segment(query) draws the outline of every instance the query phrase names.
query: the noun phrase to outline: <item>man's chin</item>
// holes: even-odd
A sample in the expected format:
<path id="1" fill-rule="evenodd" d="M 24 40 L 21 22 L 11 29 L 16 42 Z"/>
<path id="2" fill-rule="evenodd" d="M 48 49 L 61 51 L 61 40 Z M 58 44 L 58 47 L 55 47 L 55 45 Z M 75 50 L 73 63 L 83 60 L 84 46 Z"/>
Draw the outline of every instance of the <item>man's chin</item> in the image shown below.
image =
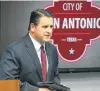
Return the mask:
<path id="1" fill-rule="evenodd" d="M 48 42 L 50 41 L 50 39 L 46 39 L 43 41 Z"/>

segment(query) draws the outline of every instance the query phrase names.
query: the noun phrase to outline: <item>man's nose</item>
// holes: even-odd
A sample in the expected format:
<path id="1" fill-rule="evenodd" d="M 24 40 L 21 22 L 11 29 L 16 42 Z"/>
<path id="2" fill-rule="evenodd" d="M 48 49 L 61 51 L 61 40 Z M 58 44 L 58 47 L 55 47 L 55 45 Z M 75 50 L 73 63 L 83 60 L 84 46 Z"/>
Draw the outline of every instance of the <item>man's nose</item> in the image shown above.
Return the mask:
<path id="1" fill-rule="evenodd" d="M 50 26 L 47 30 L 47 32 L 52 33 L 52 29 L 53 30 Z"/>

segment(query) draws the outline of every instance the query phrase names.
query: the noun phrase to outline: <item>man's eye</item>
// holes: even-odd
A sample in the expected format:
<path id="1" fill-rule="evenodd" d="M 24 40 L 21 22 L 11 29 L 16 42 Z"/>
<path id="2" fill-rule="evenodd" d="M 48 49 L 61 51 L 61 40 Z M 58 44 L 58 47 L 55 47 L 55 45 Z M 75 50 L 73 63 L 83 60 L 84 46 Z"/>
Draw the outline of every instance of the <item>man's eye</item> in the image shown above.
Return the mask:
<path id="1" fill-rule="evenodd" d="M 43 26 L 43 28 L 47 28 L 49 26 Z"/>
<path id="2" fill-rule="evenodd" d="M 50 26 L 50 28 L 53 28 L 53 26 Z"/>

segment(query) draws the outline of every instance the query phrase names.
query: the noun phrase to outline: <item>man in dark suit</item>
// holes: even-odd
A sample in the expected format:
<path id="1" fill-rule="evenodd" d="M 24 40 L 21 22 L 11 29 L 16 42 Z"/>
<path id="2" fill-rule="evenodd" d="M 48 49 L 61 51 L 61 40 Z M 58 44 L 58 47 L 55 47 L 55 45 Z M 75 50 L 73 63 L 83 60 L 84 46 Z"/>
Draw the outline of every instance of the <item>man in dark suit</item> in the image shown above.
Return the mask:
<path id="1" fill-rule="evenodd" d="M 50 89 L 46 88 L 39 88 L 38 86 L 38 82 L 50 81 L 54 81 L 59 83 L 60 81 L 58 73 L 58 56 L 57 51 L 55 46 L 48 42 L 50 39 L 52 35 L 53 27 L 53 17 L 51 13 L 45 10 L 39 9 L 37 10 L 32 12 L 30 17 L 29 28 L 28 27 L 29 32 L 20 40 L 13 43 L 9 45 L 1 59 L 0 67 L 1 69 L 0 79 L 20 79 L 21 86 L 21 91 L 51 91 Z M 44 46 L 45 55 L 44 53 L 45 58 L 42 58 L 46 60 L 44 65 L 42 65 L 42 60 L 41 51 L 42 53 L 41 45 Z M 45 76 L 42 75 L 46 74 L 45 75 Z M 44 69 L 45 71 L 42 70 Z"/>

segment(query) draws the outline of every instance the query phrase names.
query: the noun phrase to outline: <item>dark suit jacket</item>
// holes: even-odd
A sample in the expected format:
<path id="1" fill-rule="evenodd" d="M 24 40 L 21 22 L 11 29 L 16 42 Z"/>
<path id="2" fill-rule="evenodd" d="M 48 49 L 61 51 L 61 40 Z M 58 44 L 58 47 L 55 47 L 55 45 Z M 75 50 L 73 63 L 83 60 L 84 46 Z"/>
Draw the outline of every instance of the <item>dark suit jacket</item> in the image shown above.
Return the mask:
<path id="1" fill-rule="evenodd" d="M 22 38 L 22 39 L 11 44 L 10 44 L 4 53 L 4 55 L 2 56 L 0 65 L 1 69 L 0 79 L 20 79 L 21 83 L 21 91 L 38 91 L 38 87 L 37 82 L 42 82 L 42 77 L 41 66 L 36 52 L 33 44 L 32 43 L 32 42 L 28 34 L 27 35 Z M 57 51 L 55 47 L 56 46 L 54 46 L 48 42 L 46 43 L 45 43 L 48 60 L 49 65 L 47 77 L 47 81 L 54 81 L 59 82 L 60 80 L 59 81 L 58 70 L 58 58 Z"/>

